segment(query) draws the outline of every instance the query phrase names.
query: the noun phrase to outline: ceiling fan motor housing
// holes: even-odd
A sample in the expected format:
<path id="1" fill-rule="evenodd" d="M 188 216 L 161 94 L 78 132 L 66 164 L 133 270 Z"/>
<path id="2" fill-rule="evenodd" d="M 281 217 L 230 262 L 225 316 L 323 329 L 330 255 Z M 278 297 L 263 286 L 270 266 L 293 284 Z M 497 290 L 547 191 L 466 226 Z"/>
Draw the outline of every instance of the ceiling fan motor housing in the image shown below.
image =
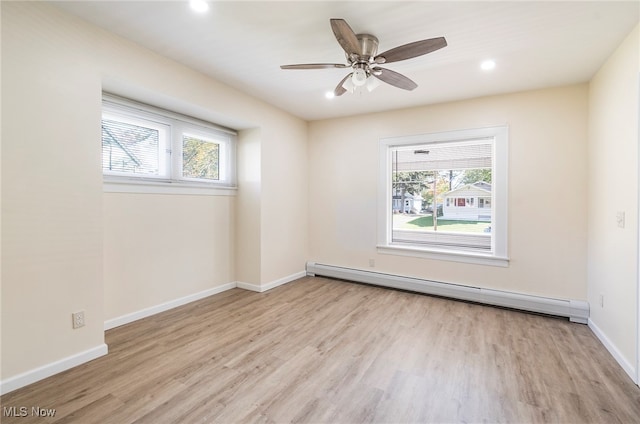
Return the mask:
<path id="1" fill-rule="evenodd" d="M 368 34 L 356 34 L 360 47 L 359 55 L 353 55 L 349 58 L 349 54 L 345 54 L 347 58 L 347 60 L 353 63 L 369 63 L 371 59 L 377 54 L 378 46 L 378 40 L 375 36 Z"/>

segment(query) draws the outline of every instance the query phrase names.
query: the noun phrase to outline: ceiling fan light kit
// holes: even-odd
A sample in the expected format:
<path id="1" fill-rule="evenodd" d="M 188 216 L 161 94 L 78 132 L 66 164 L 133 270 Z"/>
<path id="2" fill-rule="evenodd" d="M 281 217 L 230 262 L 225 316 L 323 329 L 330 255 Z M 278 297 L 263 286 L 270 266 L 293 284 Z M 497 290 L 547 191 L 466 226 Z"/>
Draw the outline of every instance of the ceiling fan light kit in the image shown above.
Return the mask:
<path id="1" fill-rule="evenodd" d="M 351 80 L 352 80 L 354 85 L 359 87 L 365 85 L 366 83 L 367 78 L 369 77 L 364 69 L 360 68 L 358 68 L 354 70 Z"/>
<path id="2" fill-rule="evenodd" d="M 342 80 L 344 81 L 341 86 L 346 92 L 353 93 L 355 92 L 356 86 L 353 81 L 353 74 L 349 74 L 346 79 Z M 335 95 L 336 94 L 334 90 L 334 97 Z"/>
<path id="3" fill-rule="evenodd" d="M 377 78 L 368 78 L 367 80 L 366 87 L 369 92 L 373 91 L 376 88 L 381 84 Z"/>
<path id="4" fill-rule="evenodd" d="M 355 34 L 344 19 L 330 19 L 331 27 L 336 39 L 345 52 L 347 64 L 323 63 L 288 65 L 282 65 L 280 69 L 317 69 L 340 68 L 352 68 L 352 72 L 345 76 L 335 88 L 334 95 L 339 96 L 347 92 L 354 93 L 358 87 L 365 87 L 370 92 L 378 86 L 380 80 L 401 89 L 412 90 L 416 88 L 417 84 L 405 76 L 389 69 L 383 68 L 376 65 L 395 62 L 412 58 L 432 52 L 447 46 L 446 38 L 440 37 L 418 41 L 400 46 L 377 55 L 378 40 L 375 36 L 368 34 Z"/>

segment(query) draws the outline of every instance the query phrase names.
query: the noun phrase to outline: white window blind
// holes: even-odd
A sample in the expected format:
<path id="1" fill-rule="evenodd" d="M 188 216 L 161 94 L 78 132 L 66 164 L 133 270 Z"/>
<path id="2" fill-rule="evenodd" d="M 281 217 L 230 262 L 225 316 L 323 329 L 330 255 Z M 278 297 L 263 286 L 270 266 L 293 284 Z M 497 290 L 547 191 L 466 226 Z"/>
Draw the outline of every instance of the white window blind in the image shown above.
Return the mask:
<path id="1" fill-rule="evenodd" d="M 153 176 L 157 177 L 166 176 L 166 159 L 160 157 L 166 153 L 166 148 L 168 136 L 168 126 L 141 120 L 135 120 L 124 117 L 118 117 L 105 114 L 102 121 L 102 128 L 103 172 L 110 174 L 120 174 Z"/>
<path id="2" fill-rule="evenodd" d="M 198 119 L 135 102 L 115 96 L 104 94 L 103 99 L 102 132 L 102 164 L 105 182 L 124 184 L 169 184 L 173 187 L 194 187 L 235 188 L 235 132 Z"/>
<path id="3" fill-rule="evenodd" d="M 457 142 L 435 143 L 424 143 L 413 145 L 396 147 L 392 148 L 394 165 L 394 172 L 407 171 L 441 171 L 475 169 L 481 168 L 492 169 L 492 139 L 481 139 L 479 140 L 469 140 Z"/>

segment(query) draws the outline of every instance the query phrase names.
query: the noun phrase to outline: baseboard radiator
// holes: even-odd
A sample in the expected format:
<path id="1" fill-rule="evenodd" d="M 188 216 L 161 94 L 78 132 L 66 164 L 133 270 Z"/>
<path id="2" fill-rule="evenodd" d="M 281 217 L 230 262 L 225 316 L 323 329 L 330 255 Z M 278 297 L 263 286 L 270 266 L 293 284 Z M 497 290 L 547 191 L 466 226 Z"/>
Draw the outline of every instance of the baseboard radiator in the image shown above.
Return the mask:
<path id="1" fill-rule="evenodd" d="M 405 290 L 456 299 L 557 316 L 567 317 L 573 322 L 586 324 L 589 317 L 589 304 L 583 301 L 556 299 L 497 290 L 487 289 L 401 276 L 328 265 L 311 262 L 307 262 L 306 267 L 308 276 L 322 276 L 368 284 Z"/>

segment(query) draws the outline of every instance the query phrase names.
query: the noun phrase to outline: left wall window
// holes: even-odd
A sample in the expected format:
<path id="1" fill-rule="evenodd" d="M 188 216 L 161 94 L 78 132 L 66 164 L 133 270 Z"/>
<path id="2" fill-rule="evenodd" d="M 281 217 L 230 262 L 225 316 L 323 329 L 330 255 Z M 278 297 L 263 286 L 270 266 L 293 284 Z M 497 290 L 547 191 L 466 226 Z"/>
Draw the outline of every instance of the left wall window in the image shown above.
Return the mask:
<path id="1" fill-rule="evenodd" d="M 148 177 L 159 177 L 164 178 L 168 177 L 169 146 L 170 125 L 160 123 L 140 118 L 131 117 L 124 114 L 104 112 L 102 116 L 102 163 L 103 173 L 107 175 L 114 175 Z"/>
<path id="2" fill-rule="evenodd" d="M 235 152 L 236 132 L 201 120 L 107 94 L 103 97 L 102 116 L 102 168 L 107 191 L 165 192 L 161 187 L 168 187 L 169 192 L 191 192 L 216 194 L 218 190 L 235 189 Z"/>

